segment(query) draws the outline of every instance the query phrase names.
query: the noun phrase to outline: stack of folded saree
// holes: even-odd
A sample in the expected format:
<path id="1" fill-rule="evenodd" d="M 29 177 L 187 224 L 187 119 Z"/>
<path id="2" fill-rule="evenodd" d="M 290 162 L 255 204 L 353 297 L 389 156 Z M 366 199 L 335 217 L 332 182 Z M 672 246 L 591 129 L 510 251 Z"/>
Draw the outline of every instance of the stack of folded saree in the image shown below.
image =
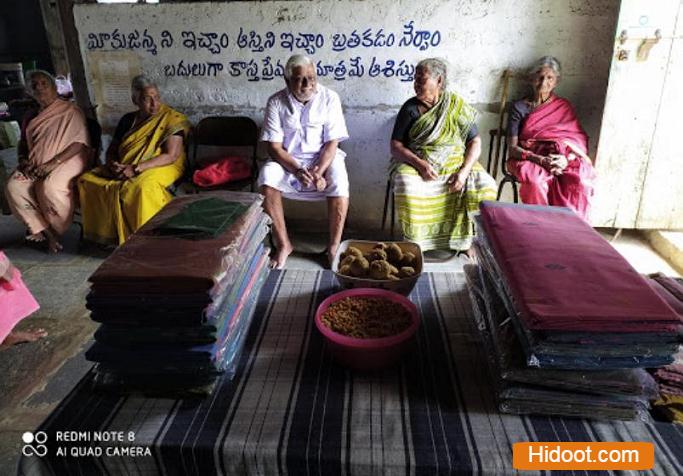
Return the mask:
<path id="1" fill-rule="evenodd" d="M 673 364 L 654 370 L 653 375 L 658 386 L 660 398 L 653 402 L 654 408 L 658 415 L 668 420 L 683 425 L 683 350 L 679 350 Z M 658 273 L 650 276 L 650 282 L 653 287 L 671 306 L 679 315 L 683 317 L 683 283 L 673 278 Z"/>
<path id="2" fill-rule="evenodd" d="M 623 258 L 588 225 L 567 209 L 484 202 L 477 220 L 479 232 L 476 243 L 480 264 L 468 276 L 475 315 L 490 354 L 491 369 L 499 382 L 498 396 L 501 410 L 516 413 L 533 413 L 624 420 L 647 416 L 648 401 L 656 395 L 656 386 L 643 367 L 658 367 L 671 363 L 678 348 L 681 321 L 673 310 Z"/>
<path id="3" fill-rule="evenodd" d="M 220 375 L 233 376 L 255 307 L 258 295 L 268 273 L 268 251 L 263 244 L 269 220 L 261 208 L 261 195 L 235 192 L 214 192 L 179 198 L 171 202 L 113 253 L 90 277 L 91 289 L 86 301 L 92 319 L 102 324 L 95 334 L 95 344 L 85 353 L 88 359 L 97 363 L 96 384 L 103 388 L 166 396 L 209 393 Z"/>
<path id="4" fill-rule="evenodd" d="M 668 420 L 679 424 L 683 424 L 683 364 L 673 364 L 654 371 L 654 377 L 659 388 L 659 398 L 653 402 L 653 406 L 660 416 Z"/>

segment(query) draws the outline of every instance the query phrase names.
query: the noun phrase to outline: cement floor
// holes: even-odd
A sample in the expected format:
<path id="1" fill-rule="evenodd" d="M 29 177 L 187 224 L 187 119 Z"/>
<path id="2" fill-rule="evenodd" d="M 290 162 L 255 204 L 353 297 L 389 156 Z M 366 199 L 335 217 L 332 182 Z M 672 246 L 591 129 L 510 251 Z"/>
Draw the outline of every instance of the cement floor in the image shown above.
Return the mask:
<path id="1" fill-rule="evenodd" d="M 40 304 L 42 309 L 20 323 L 19 329 L 42 327 L 48 330 L 49 336 L 39 342 L 14 346 L 0 351 L 0 475 L 14 474 L 22 443 L 21 436 L 24 432 L 35 429 L 68 393 L 91 365 L 84 360 L 80 351 L 88 346 L 97 325 L 90 320 L 84 306 L 87 289 L 87 279 L 105 257 L 107 253 L 78 250 L 78 228 L 73 225 L 64 238 L 64 251 L 58 255 L 48 255 L 44 252 L 26 247 L 23 243 L 24 230 L 11 216 L 0 216 L 0 246 L 21 271 L 27 284 Z M 646 273 L 660 271 L 669 275 L 678 276 L 668 263 L 651 249 L 647 241 L 639 233 L 625 231 L 614 244 L 639 272 Z M 325 263 L 324 252 L 326 238 L 324 234 L 298 233 L 294 227 L 293 239 L 297 252 L 288 260 L 287 269 L 322 269 Z M 446 253 L 427 253 L 425 271 L 460 271 L 466 260 Z M 347 231 L 355 238 L 376 238 L 376 233 Z M 603 237 L 610 239 L 614 231 L 602 230 Z"/>

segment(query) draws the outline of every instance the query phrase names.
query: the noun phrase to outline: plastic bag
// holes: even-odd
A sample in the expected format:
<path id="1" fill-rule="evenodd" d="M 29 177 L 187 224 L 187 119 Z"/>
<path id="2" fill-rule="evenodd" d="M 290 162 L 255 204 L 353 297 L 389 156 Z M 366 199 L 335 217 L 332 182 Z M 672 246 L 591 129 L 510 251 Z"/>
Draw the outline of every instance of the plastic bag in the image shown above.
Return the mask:
<path id="1" fill-rule="evenodd" d="M 66 77 L 62 75 L 58 75 L 55 79 L 58 94 L 63 97 L 71 97 L 73 94 L 73 87 L 71 82 L 70 77 Z"/>

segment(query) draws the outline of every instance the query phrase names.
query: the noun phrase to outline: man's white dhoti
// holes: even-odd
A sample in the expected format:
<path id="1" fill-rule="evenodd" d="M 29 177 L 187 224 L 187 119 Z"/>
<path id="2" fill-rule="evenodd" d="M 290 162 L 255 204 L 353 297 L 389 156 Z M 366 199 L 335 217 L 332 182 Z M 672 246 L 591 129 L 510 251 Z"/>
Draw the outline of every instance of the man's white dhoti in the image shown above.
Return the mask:
<path id="1" fill-rule="evenodd" d="M 337 153 L 324 175 L 328 185 L 322 192 L 318 192 L 313 184 L 306 188 L 291 172 L 287 171 L 277 162 L 270 159 L 260 170 L 258 181 L 259 188 L 264 185 L 279 190 L 285 198 L 306 201 L 322 200 L 328 197 L 349 197 L 349 183 L 347 171 L 345 165 L 345 155 L 343 151 L 337 149 Z M 300 168 L 312 168 L 317 162 L 317 157 L 309 159 L 296 159 Z"/>

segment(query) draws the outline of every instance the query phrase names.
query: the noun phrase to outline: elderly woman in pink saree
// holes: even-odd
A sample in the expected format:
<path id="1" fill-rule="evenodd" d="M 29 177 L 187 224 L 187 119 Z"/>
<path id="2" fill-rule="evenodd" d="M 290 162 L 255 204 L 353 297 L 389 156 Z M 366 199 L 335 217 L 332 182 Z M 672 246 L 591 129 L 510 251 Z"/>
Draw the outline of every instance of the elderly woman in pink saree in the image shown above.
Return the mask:
<path id="1" fill-rule="evenodd" d="M 588 137 L 582 128 L 569 101 L 552 93 L 560 78 L 560 63 L 553 57 L 546 56 L 541 58 L 531 70 L 531 82 L 534 90 L 531 98 L 518 101 L 512 104 L 509 116 L 508 128 L 509 144 L 507 168 L 520 182 L 520 195 L 523 203 L 568 207 L 586 221 L 593 191 L 594 170 L 588 154 Z"/>
<path id="2" fill-rule="evenodd" d="M 39 104 L 39 109 L 27 115 L 22 126 L 22 139 L 19 145 L 19 166 L 9 177 L 6 187 L 6 196 L 12 213 L 28 227 L 27 241 L 47 241 L 50 252 L 58 252 L 62 247 L 58 240 L 71 224 L 75 206 L 74 179 L 85 170 L 92 156 L 85 117 L 76 105 L 58 98 L 55 80 L 48 72 L 34 70 L 29 76 L 30 92 Z"/>

